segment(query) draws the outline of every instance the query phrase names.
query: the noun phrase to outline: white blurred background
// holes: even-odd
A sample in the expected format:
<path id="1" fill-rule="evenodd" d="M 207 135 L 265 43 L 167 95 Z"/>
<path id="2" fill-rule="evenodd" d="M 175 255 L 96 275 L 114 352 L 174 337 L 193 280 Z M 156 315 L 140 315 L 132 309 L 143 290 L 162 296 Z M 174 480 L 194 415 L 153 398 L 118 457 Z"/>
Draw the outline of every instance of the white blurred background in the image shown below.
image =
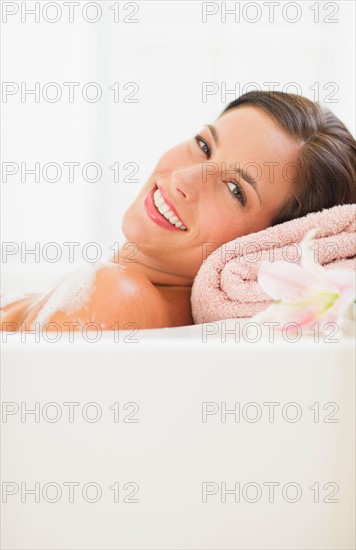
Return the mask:
<path id="1" fill-rule="evenodd" d="M 89 2 L 1 2 L 2 134 L 1 164 L 2 168 L 1 238 L 3 243 L 2 266 L 2 292 L 24 286 L 24 274 L 32 290 L 40 289 L 46 273 L 55 278 L 96 255 L 98 249 L 85 245 L 95 241 L 102 249 L 101 259 L 108 259 L 113 253 L 109 246 L 124 242 L 121 226 L 122 215 L 150 174 L 162 153 L 180 142 L 191 138 L 204 124 L 215 120 L 226 105 L 242 93 L 251 89 L 273 89 L 298 93 L 325 104 L 355 133 L 355 29 L 355 3 L 351 1 L 323 2 L 289 1 L 238 2 L 159 1 L 146 0 L 141 2 L 113 1 Z M 68 242 L 77 244 L 74 264 L 69 262 Z M 62 247 L 62 256 L 55 262 L 58 249 L 44 246 L 51 241 Z M 69 84 L 75 82 L 73 102 L 69 100 Z M 28 171 L 35 168 L 36 162 L 39 169 L 39 181 Z M 96 169 L 90 163 L 99 164 L 102 174 L 95 182 Z M 77 163 L 71 182 L 68 163 Z M 24 91 L 35 89 L 37 83 L 38 96 Z M 102 90 L 100 99 L 93 101 L 98 90 Z M 203 96 L 203 87 L 208 86 L 209 95 Z M 37 254 L 24 254 L 37 247 Z"/>

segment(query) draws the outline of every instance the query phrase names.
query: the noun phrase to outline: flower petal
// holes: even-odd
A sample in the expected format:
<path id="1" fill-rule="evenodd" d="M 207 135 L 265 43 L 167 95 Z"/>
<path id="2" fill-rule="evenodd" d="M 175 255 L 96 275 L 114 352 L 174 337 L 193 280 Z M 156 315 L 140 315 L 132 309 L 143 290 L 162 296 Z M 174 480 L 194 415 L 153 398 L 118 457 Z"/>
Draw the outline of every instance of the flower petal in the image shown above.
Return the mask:
<path id="1" fill-rule="evenodd" d="M 344 269 L 330 269 L 325 271 L 325 277 L 328 283 L 330 288 L 335 288 L 341 294 L 347 294 L 352 296 L 356 296 L 356 276 L 354 270 Z"/>
<path id="2" fill-rule="evenodd" d="M 325 271 L 315 258 L 313 246 L 313 238 L 318 231 L 320 227 L 316 227 L 308 231 L 305 235 L 303 239 L 300 244 L 301 250 L 301 262 L 300 264 L 303 270 L 315 277 L 313 278 L 321 284 L 324 282 L 324 271 Z"/>
<path id="3" fill-rule="evenodd" d="M 309 293 L 310 288 L 315 279 L 307 273 L 298 265 L 293 263 L 281 261 L 271 263 L 269 262 L 262 262 L 258 274 L 258 283 L 265 292 L 275 300 L 286 300 L 293 301 L 305 298 Z"/>
<path id="4" fill-rule="evenodd" d="M 296 323 L 300 328 L 307 327 L 307 328 L 317 320 L 318 320 L 318 309 L 315 304 L 310 303 L 306 305 L 304 304 L 291 304 L 280 303 L 271 305 L 261 312 L 258 313 L 251 319 L 261 324 L 271 321 L 280 323 L 276 326 L 276 330 L 283 330 L 286 324 L 291 323 Z"/>

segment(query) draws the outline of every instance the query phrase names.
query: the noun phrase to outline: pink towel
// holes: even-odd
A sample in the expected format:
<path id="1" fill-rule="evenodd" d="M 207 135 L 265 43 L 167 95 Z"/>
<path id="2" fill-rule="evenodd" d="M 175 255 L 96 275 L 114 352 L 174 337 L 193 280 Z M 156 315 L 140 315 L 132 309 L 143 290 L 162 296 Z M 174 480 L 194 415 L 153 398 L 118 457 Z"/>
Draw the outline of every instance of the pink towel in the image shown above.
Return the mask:
<path id="1" fill-rule="evenodd" d="M 192 288 L 191 301 L 193 318 L 195 323 L 209 322 L 228 318 L 251 317 L 271 304 L 273 300 L 258 286 L 257 279 L 260 263 L 264 261 L 278 261 L 282 260 L 300 263 L 301 252 L 299 244 L 309 229 L 319 227 L 314 239 L 315 260 L 328 268 L 343 268 L 356 269 L 355 259 L 356 249 L 356 204 L 337 206 L 314 213 L 238 238 L 223 245 L 208 256 L 201 266 L 194 281 Z"/>

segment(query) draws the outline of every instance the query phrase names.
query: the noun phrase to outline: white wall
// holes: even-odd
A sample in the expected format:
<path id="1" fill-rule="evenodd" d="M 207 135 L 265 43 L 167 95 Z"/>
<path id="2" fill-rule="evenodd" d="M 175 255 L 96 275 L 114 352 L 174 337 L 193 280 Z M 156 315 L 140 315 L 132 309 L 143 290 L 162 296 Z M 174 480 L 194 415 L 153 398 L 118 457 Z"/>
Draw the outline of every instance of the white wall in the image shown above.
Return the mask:
<path id="1" fill-rule="evenodd" d="M 145 0 L 141 2 L 82 2 L 74 6 L 74 21 L 69 23 L 69 2 L 38 2 L 39 21 L 23 10 L 35 8 L 35 2 L 2 2 L 2 80 L 31 88 L 38 82 L 47 100 L 41 94 L 38 104 L 30 94 L 22 102 L 20 92 L 2 98 L 2 169 L 8 161 L 31 168 L 38 161 L 41 169 L 49 162 L 58 162 L 63 172 L 59 182 L 34 181 L 34 176 L 28 175 L 21 182 L 21 171 L 2 182 L 2 242 L 26 243 L 29 249 L 38 241 L 41 253 L 46 242 L 80 242 L 76 261 L 83 262 L 81 252 L 86 243 L 94 241 L 101 245 L 103 260 L 111 256 L 110 245 L 122 241 L 121 220 L 123 213 L 147 178 L 161 154 L 174 145 L 191 137 L 204 123 L 214 120 L 225 106 L 252 82 L 267 90 L 266 82 L 280 82 L 276 89 L 294 92 L 293 81 L 304 96 L 324 102 L 355 132 L 354 26 L 355 4 L 349 1 L 329 2 L 275 2 L 273 22 L 271 2 L 242 2 L 158 1 Z M 16 273 L 29 272 L 35 268 L 57 275 L 74 267 L 68 263 L 68 248 L 64 248 L 59 263 L 42 262 L 37 265 L 29 255 L 23 264 L 19 253 L 3 259 L 3 291 L 17 286 Z M 81 178 L 82 166 L 94 161 L 102 167 L 102 178 L 94 184 Z M 102 89 L 102 99 L 92 103 L 84 101 L 81 92 L 87 82 L 96 82 Z M 136 183 L 121 181 L 130 172 L 123 167 L 129 161 L 139 166 Z M 140 90 L 133 96 L 139 102 L 129 103 L 122 100 L 134 88 L 122 89 L 126 82 L 135 82 Z M 74 182 L 69 181 L 65 162 L 79 162 L 80 166 Z M 204 82 L 214 82 L 219 91 L 203 100 L 202 87 Z M 68 101 L 68 89 L 63 82 L 79 82 L 72 103 Z M 122 177 L 119 183 L 113 182 L 113 171 L 108 168 L 116 162 L 120 164 Z M 57 102 L 49 102 L 56 89 L 43 86 L 54 81 L 63 95 Z M 223 5 L 240 11 L 240 22 L 236 22 L 233 14 L 227 15 L 224 23 Z M 121 96 L 117 104 L 109 87 L 119 81 Z M 222 83 L 237 92 L 222 97 Z M 96 22 L 85 21 L 95 19 L 96 9 L 101 10 L 101 18 Z M 119 23 L 114 20 L 115 14 L 110 5 L 119 11 Z M 203 17 L 204 10 L 217 13 Z M 46 19 L 55 19 L 56 13 L 60 20 L 50 23 Z M 5 14 L 17 8 L 18 12 L 10 16 Z M 94 91 L 93 86 L 87 91 L 91 98 Z"/>

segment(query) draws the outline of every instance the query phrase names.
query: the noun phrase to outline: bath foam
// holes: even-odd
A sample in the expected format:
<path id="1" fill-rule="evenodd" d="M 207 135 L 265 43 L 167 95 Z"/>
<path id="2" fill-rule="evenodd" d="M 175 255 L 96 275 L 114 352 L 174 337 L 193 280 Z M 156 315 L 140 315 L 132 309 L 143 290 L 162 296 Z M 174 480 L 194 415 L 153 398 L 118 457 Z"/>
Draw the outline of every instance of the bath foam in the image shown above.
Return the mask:
<path id="1" fill-rule="evenodd" d="M 125 268 L 111 262 L 98 262 L 89 266 L 80 267 L 67 277 L 58 285 L 42 308 L 38 313 L 31 325 L 31 330 L 35 328 L 37 322 L 42 330 L 45 325 L 56 312 L 61 311 L 66 314 L 71 314 L 82 309 L 88 301 L 95 288 L 94 284 L 96 277 L 96 272 L 104 266 L 112 266 L 121 267 L 123 272 Z"/>
<path id="2" fill-rule="evenodd" d="M 6 307 L 8 305 L 15 302 L 25 298 L 30 294 L 19 291 L 10 291 L 12 292 L 8 292 L 1 296 L 1 309 Z"/>

